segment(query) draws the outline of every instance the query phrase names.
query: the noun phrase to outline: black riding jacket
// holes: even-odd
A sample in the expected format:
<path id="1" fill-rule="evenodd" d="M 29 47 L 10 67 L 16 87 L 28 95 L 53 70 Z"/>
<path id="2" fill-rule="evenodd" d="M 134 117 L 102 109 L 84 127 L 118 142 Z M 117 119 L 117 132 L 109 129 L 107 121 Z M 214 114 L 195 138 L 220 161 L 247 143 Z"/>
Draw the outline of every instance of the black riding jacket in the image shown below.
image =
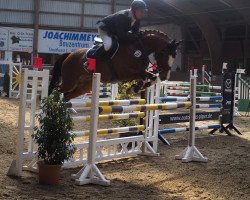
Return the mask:
<path id="1" fill-rule="evenodd" d="M 100 26 L 101 29 L 105 31 L 111 36 L 115 36 L 117 37 L 119 41 L 124 42 L 134 40 L 136 39 L 136 33 L 140 32 L 139 31 L 140 25 L 140 21 L 138 20 L 136 20 L 132 27 L 132 24 L 131 26 L 132 21 L 132 17 L 129 16 L 130 10 L 123 10 L 111 15 L 110 15 L 106 17 L 101 20 L 104 24 L 103 26 Z"/>

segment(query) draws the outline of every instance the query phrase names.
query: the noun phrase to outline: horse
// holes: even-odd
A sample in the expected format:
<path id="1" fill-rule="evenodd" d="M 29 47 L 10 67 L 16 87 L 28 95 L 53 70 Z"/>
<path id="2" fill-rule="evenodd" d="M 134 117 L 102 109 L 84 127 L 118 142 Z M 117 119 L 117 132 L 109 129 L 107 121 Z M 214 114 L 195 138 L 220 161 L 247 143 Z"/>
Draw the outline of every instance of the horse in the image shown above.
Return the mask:
<path id="1" fill-rule="evenodd" d="M 150 62 L 154 65 L 156 65 L 159 76 L 162 81 L 169 79 L 172 64 L 177 54 L 177 50 L 180 43 L 170 39 L 165 33 L 154 30 L 146 30 L 141 32 L 142 37 L 133 43 L 121 44 L 118 50 L 112 59 L 104 60 L 97 60 L 96 65 L 96 73 L 102 73 L 101 82 L 103 83 L 136 81 L 145 82 L 148 78 L 152 77 L 152 73 L 147 70 Z M 52 73 L 52 77 L 49 89 L 50 94 L 54 88 L 59 87 L 59 89 L 64 95 L 65 100 L 68 101 L 91 91 L 92 85 L 92 73 L 82 66 L 87 60 L 86 54 L 89 49 L 80 49 L 72 53 L 63 54 L 56 62 Z M 150 61 L 149 56 L 153 57 L 153 61 Z M 141 85 L 139 89 L 145 89 Z"/>

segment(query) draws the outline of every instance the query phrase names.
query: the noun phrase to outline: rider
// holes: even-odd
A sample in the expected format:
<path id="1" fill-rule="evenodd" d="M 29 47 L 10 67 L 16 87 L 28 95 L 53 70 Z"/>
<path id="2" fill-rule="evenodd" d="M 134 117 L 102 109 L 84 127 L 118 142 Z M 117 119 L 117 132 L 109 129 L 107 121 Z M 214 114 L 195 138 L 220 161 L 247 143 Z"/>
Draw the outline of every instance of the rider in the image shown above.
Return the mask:
<path id="1" fill-rule="evenodd" d="M 103 41 L 103 46 L 96 50 L 96 51 L 93 55 L 95 59 L 98 59 L 105 51 L 107 52 L 111 49 L 114 37 L 117 38 L 118 42 L 122 44 L 124 43 L 136 41 L 140 36 L 139 30 L 140 26 L 140 21 L 144 18 L 145 14 L 147 11 L 147 7 L 146 3 L 142 0 L 134 0 L 131 5 L 130 9 L 120 11 L 114 14 L 108 16 L 104 18 L 97 23 L 98 29 L 100 36 Z"/>

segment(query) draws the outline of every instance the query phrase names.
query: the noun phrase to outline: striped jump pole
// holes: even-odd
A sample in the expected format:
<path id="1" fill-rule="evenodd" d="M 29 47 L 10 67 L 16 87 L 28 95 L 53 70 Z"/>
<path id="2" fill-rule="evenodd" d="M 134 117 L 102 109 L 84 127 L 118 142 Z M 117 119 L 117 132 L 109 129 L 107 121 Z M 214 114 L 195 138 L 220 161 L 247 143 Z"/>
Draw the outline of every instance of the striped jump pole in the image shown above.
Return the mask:
<path id="1" fill-rule="evenodd" d="M 111 91 L 111 87 L 100 87 L 100 91 L 103 92 L 110 92 Z"/>
<path id="2" fill-rule="evenodd" d="M 221 96 L 221 93 L 211 92 L 207 92 L 197 91 L 196 93 L 199 95 L 206 95 L 217 96 Z"/>
<path id="3" fill-rule="evenodd" d="M 216 90 L 220 90 L 222 89 L 221 86 L 216 86 L 202 85 L 197 85 L 197 89 L 203 89 Z M 190 90 L 190 87 L 187 86 L 183 87 L 185 86 L 180 86 L 174 87 L 168 86 L 168 88 L 166 89 L 171 90 Z"/>
<path id="4" fill-rule="evenodd" d="M 176 90 L 168 90 L 167 93 L 169 95 L 189 95 L 190 93 L 190 91 Z M 198 95 L 206 95 L 217 96 L 221 96 L 221 93 L 212 92 L 208 92 L 198 91 L 195 93 Z"/>
<path id="5" fill-rule="evenodd" d="M 204 65 L 202 67 L 202 81 L 203 83 L 207 83 L 207 84 L 211 85 L 212 81 L 212 75 L 210 71 L 209 73 L 206 69 L 207 67 L 208 66 Z"/>
<path id="6" fill-rule="evenodd" d="M 143 99 L 135 99 L 131 100 L 122 100 L 106 101 L 101 101 L 99 102 L 99 106 L 121 106 L 138 105 L 142 105 L 146 103 L 147 102 Z M 71 102 L 66 103 L 68 108 L 79 108 L 88 107 L 90 108 L 92 104 L 92 101 L 85 101 L 79 100 L 81 101 Z"/>
<path id="7" fill-rule="evenodd" d="M 181 87 L 169 87 L 166 89 L 171 90 L 177 90 L 184 91 L 182 90 L 186 91 L 190 91 L 190 87 L 183 87 L 179 86 Z"/>
<path id="8" fill-rule="evenodd" d="M 196 109 L 196 84 L 197 80 L 195 76 L 191 76 L 191 102 L 193 106 L 191 107 L 190 112 L 190 123 L 189 130 L 190 130 L 188 146 L 181 154 L 176 156 L 175 158 L 179 160 L 182 160 L 182 162 L 188 162 L 195 161 L 202 162 L 206 162 L 209 160 L 205 157 L 204 157 L 196 147 L 195 144 L 195 127 Z M 196 73 L 193 74 L 197 74 L 197 70 L 196 69 Z"/>
<path id="9" fill-rule="evenodd" d="M 171 83 L 171 82 L 169 83 L 165 82 L 167 83 L 163 83 L 161 84 L 167 87 L 167 89 L 172 90 L 190 90 L 191 84 L 189 83 Z M 197 85 L 196 88 L 199 89 L 204 89 L 217 90 L 221 90 L 222 88 L 221 86 L 217 86 L 205 85 Z"/>
<path id="10" fill-rule="evenodd" d="M 165 81 L 161 82 L 161 85 L 168 87 L 190 87 L 190 83 L 186 82 L 185 83 L 181 82 L 172 82 Z"/>
<path id="11" fill-rule="evenodd" d="M 143 118 L 145 117 L 145 113 L 144 112 L 141 112 L 137 113 L 131 113 L 117 114 L 103 115 L 99 115 L 98 120 L 100 121 L 117 120 L 121 120 L 133 118 Z M 89 122 L 91 121 L 91 116 L 75 116 L 77 117 L 72 117 L 74 121 Z"/>
<path id="12" fill-rule="evenodd" d="M 99 92 L 99 96 L 110 96 L 111 94 L 111 92 Z M 86 93 L 85 96 L 92 96 L 92 93 Z"/>
<path id="13" fill-rule="evenodd" d="M 136 111 L 141 112 L 156 110 L 169 110 L 174 109 L 187 107 L 188 108 L 192 106 L 192 103 L 190 102 L 183 102 L 179 103 L 174 103 L 158 104 L 140 105 L 122 106 L 107 106 L 99 107 L 99 114 L 117 113 L 130 112 Z"/>
<path id="14" fill-rule="evenodd" d="M 222 108 L 222 104 L 221 103 L 218 103 L 214 104 L 196 104 L 196 108 L 198 109 L 203 108 Z"/>
<path id="15" fill-rule="evenodd" d="M 168 129 L 164 129 L 159 131 L 159 134 L 168 134 L 172 133 L 185 132 L 190 131 L 190 128 L 189 127 L 186 127 L 182 128 L 178 128 Z M 199 130 L 212 129 L 218 129 L 222 126 L 219 124 L 211 124 L 213 125 L 209 125 L 199 126 L 195 127 L 195 130 Z"/>
<path id="16" fill-rule="evenodd" d="M 164 103 L 167 102 L 182 102 L 189 101 L 192 99 L 189 97 L 162 97 L 161 96 L 160 101 Z M 208 97 L 196 97 L 196 101 L 199 102 L 217 101 L 221 102 L 223 99 L 223 97 L 221 96 L 210 96 Z"/>
<path id="17" fill-rule="evenodd" d="M 119 134 L 131 132 L 134 132 L 145 131 L 145 127 L 144 125 L 140 125 L 138 126 L 125 127 L 117 128 L 107 129 L 103 129 L 97 130 L 97 135 L 102 135 Z M 74 131 L 70 133 L 74 134 L 78 137 L 83 136 L 90 136 L 90 131 Z"/>

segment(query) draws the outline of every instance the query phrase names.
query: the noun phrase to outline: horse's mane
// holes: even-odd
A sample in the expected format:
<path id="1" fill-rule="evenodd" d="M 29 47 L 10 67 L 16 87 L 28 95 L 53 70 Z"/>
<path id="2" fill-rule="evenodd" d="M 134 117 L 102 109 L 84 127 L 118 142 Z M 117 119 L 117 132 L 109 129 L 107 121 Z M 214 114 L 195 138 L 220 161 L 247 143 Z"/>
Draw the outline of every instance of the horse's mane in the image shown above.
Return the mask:
<path id="1" fill-rule="evenodd" d="M 157 37 L 166 41 L 167 42 L 171 41 L 170 40 L 170 39 L 167 34 L 161 31 L 157 30 L 145 30 L 142 32 L 146 35 L 151 36 L 155 35 Z"/>

